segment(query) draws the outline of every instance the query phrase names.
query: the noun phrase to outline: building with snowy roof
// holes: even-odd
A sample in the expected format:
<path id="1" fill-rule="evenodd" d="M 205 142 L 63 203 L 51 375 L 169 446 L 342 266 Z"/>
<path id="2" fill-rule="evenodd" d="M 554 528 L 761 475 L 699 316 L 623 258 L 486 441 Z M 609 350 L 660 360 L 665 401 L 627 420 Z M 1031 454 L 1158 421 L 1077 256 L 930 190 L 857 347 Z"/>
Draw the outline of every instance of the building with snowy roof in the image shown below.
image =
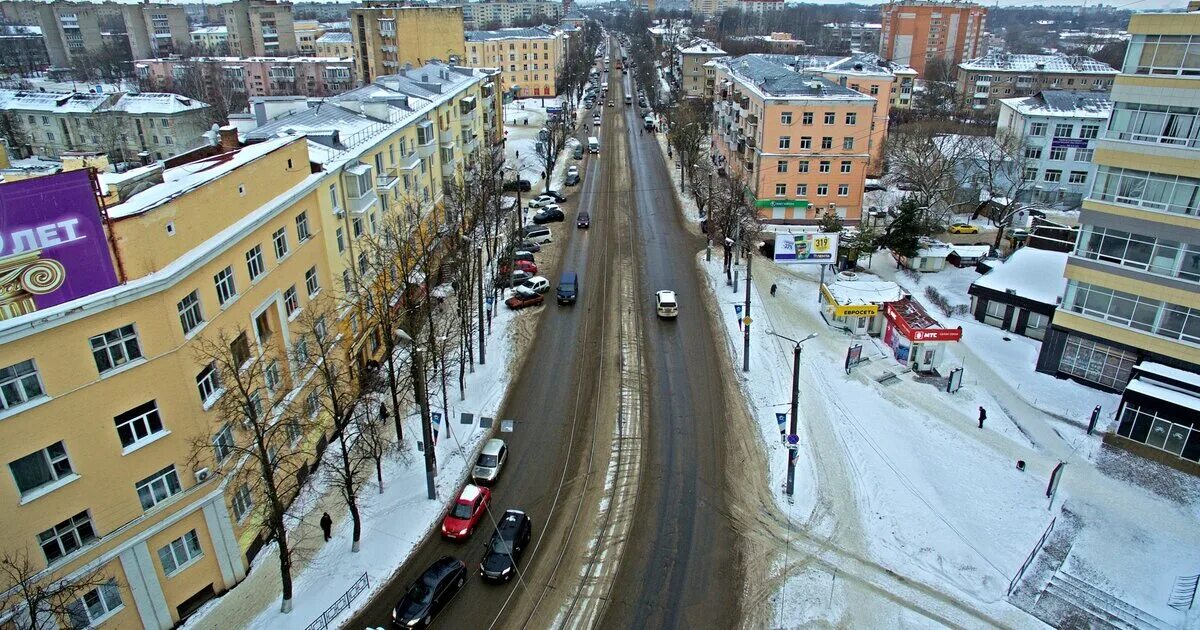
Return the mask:
<path id="1" fill-rule="evenodd" d="M 0 25 L 0 73 L 28 75 L 47 69 L 50 64 L 44 36 L 39 26 L 7 25 Z"/>
<path id="2" fill-rule="evenodd" d="M 176 94 L 155 92 L 131 93 L 102 93 L 31 91 L 0 89 L 0 111 L 7 113 L 14 124 L 10 149 L 21 158 L 33 155 L 56 157 L 65 152 L 99 152 L 108 154 L 113 162 L 138 161 L 166 158 L 197 145 L 210 124 L 210 107 L 205 103 Z"/>
<path id="3" fill-rule="evenodd" d="M 351 32 L 326 32 L 317 39 L 314 44 L 315 51 L 315 55 L 319 57 L 328 57 L 353 58 L 353 45 Z"/>
<path id="4" fill-rule="evenodd" d="M 831 281 L 820 285 L 820 297 L 823 317 L 830 326 L 848 331 L 853 334 L 881 335 L 885 324 L 884 309 L 886 304 L 903 299 L 906 294 L 896 283 L 889 281 L 863 280 L 851 272 L 841 272 Z"/>
<path id="5" fill-rule="evenodd" d="M 841 50 L 874 52 L 879 49 L 882 27 L 882 23 L 870 23 L 847 22 L 843 23 L 829 23 L 823 24 L 821 33 L 823 46 L 828 50 Z"/>
<path id="6" fill-rule="evenodd" d="M 977 321 L 1035 339 L 1043 340 L 1066 284 L 1062 274 L 1067 262 L 1067 253 L 1023 247 L 1013 252 L 1005 261 L 987 262 L 991 269 L 972 284 L 968 291 L 971 298 L 970 313 Z"/>
<path id="7" fill-rule="evenodd" d="M 1085 56 L 1058 53 L 1045 55 L 1021 54 L 993 51 L 981 57 L 962 62 L 957 66 L 957 87 L 965 104 L 979 110 L 997 107 L 1000 99 L 1034 94 L 1043 90 L 1110 91 L 1118 71 L 1107 64 Z"/>
<path id="8" fill-rule="evenodd" d="M 355 87 L 354 59 L 350 57 L 314 57 L 310 56 L 260 57 L 198 56 L 183 58 L 175 57 L 137 60 L 134 64 L 136 74 L 143 88 L 166 91 L 179 89 L 186 85 L 218 83 L 248 97 L 298 95 L 320 97 L 339 93 Z"/>
<path id="9" fill-rule="evenodd" d="M 497 68 L 502 72 L 504 88 L 516 97 L 553 96 L 557 93 L 558 77 L 566 58 L 566 37 L 562 30 L 548 26 L 524 28 L 504 28 L 493 30 L 472 30 L 464 33 L 466 55 L 462 59 L 467 66 Z"/>
<path id="10" fill-rule="evenodd" d="M 1200 374 L 1150 361 L 1143 361 L 1131 369 L 1131 378 L 1124 390 L 1118 410 L 1116 430 L 1105 434 L 1105 441 L 1200 476 Z"/>
<path id="11" fill-rule="evenodd" d="M 679 84 L 684 96 L 691 98 L 702 97 L 712 92 L 712 77 L 711 70 L 704 65 L 711 60 L 728 54 L 711 41 L 701 39 L 685 44 L 675 46 L 672 68 L 673 77 Z"/>

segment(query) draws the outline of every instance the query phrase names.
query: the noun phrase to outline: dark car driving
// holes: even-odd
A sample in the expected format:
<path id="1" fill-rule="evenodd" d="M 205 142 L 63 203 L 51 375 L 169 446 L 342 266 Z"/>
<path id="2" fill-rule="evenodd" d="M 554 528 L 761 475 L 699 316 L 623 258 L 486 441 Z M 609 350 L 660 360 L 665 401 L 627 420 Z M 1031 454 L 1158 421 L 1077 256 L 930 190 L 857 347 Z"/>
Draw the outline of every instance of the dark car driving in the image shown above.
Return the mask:
<path id="1" fill-rule="evenodd" d="M 590 227 L 590 214 L 586 211 L 580 211 L 577 216 L 577 228 L 586 229 Z"/>
<path id="2" fill-rule="evenodd" d="M 394 608 L 392 615 L 392 628 L 427 628 L 432 620 L 459 591 L 465 583 L 466 567 L 464 562 L 451 556 L 445 556 L 435 562 L 412 584 L 407 592 Z"/>
<path id="3" fill-rule="evenodd" d="M 505 512 L 487 545 L 480 567 L 481 576 L 486 580 L 501 581 L 507 582 L 515 576 L 518 563 L 531 538 L 531 521 L 522 510 L 510 509 Z"/>

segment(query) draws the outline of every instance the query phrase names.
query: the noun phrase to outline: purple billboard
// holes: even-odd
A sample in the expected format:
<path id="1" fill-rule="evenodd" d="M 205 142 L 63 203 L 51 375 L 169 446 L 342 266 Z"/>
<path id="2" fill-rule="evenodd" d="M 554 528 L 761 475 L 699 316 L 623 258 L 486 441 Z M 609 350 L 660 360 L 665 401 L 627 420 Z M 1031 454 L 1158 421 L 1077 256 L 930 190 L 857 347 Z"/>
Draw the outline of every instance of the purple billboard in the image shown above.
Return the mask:
<path id="1" fill-rule="evenodd" d="M 0 286 L 5 288 L 0 295 L 0 320 L 46 308 L 113 287 L 117 282 L 101 215 L 88 170 L 76 170 L 59 174 L 0 184 Z"/>

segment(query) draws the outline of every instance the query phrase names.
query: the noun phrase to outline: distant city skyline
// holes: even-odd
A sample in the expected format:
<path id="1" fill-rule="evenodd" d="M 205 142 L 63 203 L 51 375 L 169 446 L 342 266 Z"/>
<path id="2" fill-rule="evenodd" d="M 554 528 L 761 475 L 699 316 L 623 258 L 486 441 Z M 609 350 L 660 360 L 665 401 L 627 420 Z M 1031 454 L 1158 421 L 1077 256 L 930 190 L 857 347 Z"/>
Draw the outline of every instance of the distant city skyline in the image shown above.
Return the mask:
<path id="1" fill-rule="evenodd" d="M 1048 4 L 1040 0 L 992 0 L 975 2 L 986 7 L 1017 7 L 1040 6 L 1050 7 L 1059 6 L 1107 6 L 1111 8 L 1128 9 L 1133 11 L 1144 10 L 1175 10 L 1182 11 L 1186 9 L 1187 4 L 1186 0 L 1126 0 L 1122 2 L 1097 2 L 1093 0 L 1055 0 Z M 866 6 L 885 4 L 888 0 L 849 2 L 844 2 L 840 0 L 809 0 L 799 1 L 785 0 L 787 4 L 818 4 L 822 5 L 859 4 Z M 606 4 L 611 0 L 577 0 L 578 4 L 584 5 L 593 4 Z M 308 0 L 312 1 L 328 1 L 326 0 Z"/>

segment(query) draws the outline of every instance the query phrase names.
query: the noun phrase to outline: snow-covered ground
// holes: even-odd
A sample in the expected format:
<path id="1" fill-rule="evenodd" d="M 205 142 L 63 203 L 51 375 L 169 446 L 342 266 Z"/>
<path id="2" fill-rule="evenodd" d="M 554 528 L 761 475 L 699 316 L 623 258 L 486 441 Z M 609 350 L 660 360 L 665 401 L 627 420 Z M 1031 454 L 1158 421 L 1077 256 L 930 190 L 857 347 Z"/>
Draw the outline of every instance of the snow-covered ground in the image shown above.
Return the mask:
<path id="1" fill-rule="evenodd" d="M 519 166 L 522 179 L 530 181 L 534 192 L 543 189 L 542 173 L 543 167 L 537 155 L 538 132 L 545 126 L 547 116 L 546 107 L 558 107 L 563 104 L 558 97 L 517 99 L 504 105 L 505 142 L 506 164 Z"/>

